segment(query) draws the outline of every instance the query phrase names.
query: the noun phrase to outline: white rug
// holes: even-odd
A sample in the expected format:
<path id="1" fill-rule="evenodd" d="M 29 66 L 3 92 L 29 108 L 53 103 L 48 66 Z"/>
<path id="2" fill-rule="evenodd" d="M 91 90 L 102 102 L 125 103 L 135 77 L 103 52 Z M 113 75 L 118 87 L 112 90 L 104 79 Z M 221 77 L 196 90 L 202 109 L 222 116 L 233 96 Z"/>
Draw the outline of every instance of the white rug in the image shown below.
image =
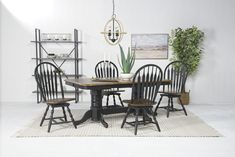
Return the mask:
<path id="1" fill-rule="evenodd" d="M 73 127 L 72 123 L 57 125 L 52 125 L 51 132 L 47 134 L 48 121 L 44 121 L 44 123 L 42 127 L 39 126 L 41 116 L 35 119 L 30 125 L 16 133 L 15 137 L 71 137 L 98 136 L 114 136 L 121 137 L 134 136 L 134 127 L 127 124 L 125 124 L 124 128 L 120 128 L 122 121 L 124 117 L 124 114 L 115 114 L 111 115 L 105 115 L 104 118 L 110 127 L 104 128 L 101 123 L 94 122 L 90 120 L 88 120 L 82 124 L 76 129 Z M 198 117 L 192 113 L 188 111 L 188 116 L 185 116 L 183 112 L 177 112 L 171 113 L 169 118 L 166 117 L 166 110 L 159 110 L 157 118 L 162 132 L 158 132 L 155 124 L 139 125 L 138 128 L 137 136 L 155 137 L 218 137 L 223 136 L 215 130 L 215 129 L 208 125 Z M 81 118 L 85 111 L 86 110 L 72 110 L 75 120 Z M 133 121 L 133 116 L 129 116 L 128 121 Z M 58 110 L 55 114 L 62 114 L 62 111 Z M 138 119 L 142 119 L 141 117 Z"/>

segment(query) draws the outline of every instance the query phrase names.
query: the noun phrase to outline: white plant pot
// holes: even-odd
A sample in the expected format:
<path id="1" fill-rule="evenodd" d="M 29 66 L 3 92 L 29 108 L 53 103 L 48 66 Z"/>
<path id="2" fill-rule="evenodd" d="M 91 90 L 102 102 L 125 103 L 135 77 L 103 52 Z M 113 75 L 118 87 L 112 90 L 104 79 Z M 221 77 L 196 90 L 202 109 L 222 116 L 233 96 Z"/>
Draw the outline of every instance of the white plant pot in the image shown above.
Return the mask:
<path id="1" fill-rule="evenodd" d="M 121 79 L 124 80 L 129 80 L 135 75 L 132 73 L 121 73 L 120 76 Z"/>

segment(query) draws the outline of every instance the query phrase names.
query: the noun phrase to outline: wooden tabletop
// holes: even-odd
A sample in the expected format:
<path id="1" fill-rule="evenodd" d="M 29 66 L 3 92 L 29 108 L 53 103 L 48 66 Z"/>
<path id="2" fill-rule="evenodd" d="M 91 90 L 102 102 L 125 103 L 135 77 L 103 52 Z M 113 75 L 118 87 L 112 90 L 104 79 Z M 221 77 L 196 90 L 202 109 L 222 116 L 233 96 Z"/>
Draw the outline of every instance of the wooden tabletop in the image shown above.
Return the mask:
<path id="1" fill-rule="evenodd" d="M 110 79 L 106 81 L 101 79 L 102 80 L 99 80 L 91 78 L 80 78 L 78 79 L 66 79 L 65 82 L 66 84 L 71 86 L 80 88 L 85 89 L 91 89 L 95 88 L 99 89 L 114 88 L 131 87 L 133 82 L 131 81 L 133 80 L 123 80 L 119 78 L 115 78 L 112 80 Z M 169 80 L 162 80 L 162 85 L 170 84 L 172 82 Z"/>

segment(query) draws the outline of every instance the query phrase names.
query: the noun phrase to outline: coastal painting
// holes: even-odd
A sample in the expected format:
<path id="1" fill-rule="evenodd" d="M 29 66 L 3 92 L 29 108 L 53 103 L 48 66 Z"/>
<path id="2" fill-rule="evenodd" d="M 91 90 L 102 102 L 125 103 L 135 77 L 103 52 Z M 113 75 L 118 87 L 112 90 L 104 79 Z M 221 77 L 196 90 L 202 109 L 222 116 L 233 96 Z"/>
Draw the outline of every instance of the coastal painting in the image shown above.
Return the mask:
<path id="1" fill-rule="evenodd" d="M 136 49 L 135 53 L 136 55 L 136 59 L 167 59 L 168 57 L 168 42 L 169 34 L 132 34 L 131 37 L 131 44 L 132 50 Z"/>

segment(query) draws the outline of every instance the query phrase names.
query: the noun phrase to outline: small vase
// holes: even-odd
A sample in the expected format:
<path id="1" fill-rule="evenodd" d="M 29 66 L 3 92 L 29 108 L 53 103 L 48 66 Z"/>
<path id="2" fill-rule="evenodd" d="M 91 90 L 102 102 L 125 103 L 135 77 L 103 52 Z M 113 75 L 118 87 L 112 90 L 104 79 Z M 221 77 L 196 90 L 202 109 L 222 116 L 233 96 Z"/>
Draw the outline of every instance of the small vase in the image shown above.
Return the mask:
<path id="1" fill-rule="evenodd" d="M 133 76 L 135 74 L 131 73 L 121 73 L 120 76 L 121 79 L 124 80 L 130 80 Z"/>

